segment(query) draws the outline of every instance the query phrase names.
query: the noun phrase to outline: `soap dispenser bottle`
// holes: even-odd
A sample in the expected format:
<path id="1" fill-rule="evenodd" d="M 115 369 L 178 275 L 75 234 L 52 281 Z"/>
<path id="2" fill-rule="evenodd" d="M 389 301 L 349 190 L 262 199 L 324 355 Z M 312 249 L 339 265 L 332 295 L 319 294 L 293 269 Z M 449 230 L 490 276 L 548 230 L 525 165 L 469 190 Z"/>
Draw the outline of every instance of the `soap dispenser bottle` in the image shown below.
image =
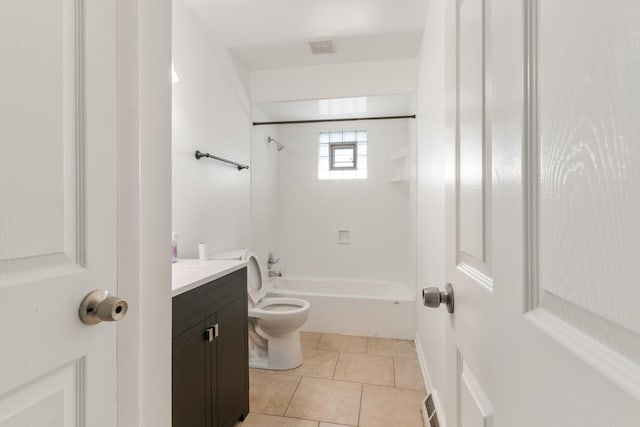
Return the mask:
<path id="1" fill-rule="evenodd" d="M 172 263 L 176 263 L 178 260 L 178 249 L 177 247 L 178 233 L 174 231 L 173 233 L 172 231 L 171 244 Z"/>

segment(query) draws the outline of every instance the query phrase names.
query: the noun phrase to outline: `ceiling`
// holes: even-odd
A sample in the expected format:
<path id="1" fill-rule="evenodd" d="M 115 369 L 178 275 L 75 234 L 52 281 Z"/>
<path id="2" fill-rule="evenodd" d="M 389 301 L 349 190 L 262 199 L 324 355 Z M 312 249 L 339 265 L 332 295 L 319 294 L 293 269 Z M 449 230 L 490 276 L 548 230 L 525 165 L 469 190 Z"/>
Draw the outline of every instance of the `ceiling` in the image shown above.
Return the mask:
<path id="1" fill-rule="evenodd" d="M 203 24 L 208 32 L 215 36 L 236 58 L 250 70 L 254 70 L 330 64 L 413 57 L 418 55 L 428 3 L 428 0 L 183 0 L 186 5 Z M 337 53 L 331 54 L 312 55 L 308 45 L 308 41 L 333 37 Z"/>

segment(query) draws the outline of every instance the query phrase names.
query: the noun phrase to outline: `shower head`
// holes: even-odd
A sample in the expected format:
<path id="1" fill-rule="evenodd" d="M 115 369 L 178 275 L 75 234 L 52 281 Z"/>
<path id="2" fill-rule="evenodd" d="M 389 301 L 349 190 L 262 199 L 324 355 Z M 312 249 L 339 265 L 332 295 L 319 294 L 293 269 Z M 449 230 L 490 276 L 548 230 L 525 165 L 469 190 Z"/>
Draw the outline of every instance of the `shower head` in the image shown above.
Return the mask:
<path id="1" fill-rule="evenodd" d="M 279 143 L 273 138 L 269 136 L 267 142 L 270 143 L 275 143 L 278 151 L 282 151 L 285 148 L 284 145 L 283 145 Z"/>

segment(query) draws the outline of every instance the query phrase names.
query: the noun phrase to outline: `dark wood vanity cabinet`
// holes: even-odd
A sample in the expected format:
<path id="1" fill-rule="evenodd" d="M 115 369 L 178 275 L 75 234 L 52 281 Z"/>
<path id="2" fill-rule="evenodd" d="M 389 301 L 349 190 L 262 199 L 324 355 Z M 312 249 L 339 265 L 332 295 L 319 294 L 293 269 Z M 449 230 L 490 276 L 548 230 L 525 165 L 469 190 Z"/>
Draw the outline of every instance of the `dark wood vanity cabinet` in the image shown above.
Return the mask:
<path id="1" fill-rule="evenodd" d="M 173 300 L 172 399 L 173 427 L 233 427 L 238 420 L 243 420 L 249 412 L 248 333 L 246 267 L 172 298 Z"/>

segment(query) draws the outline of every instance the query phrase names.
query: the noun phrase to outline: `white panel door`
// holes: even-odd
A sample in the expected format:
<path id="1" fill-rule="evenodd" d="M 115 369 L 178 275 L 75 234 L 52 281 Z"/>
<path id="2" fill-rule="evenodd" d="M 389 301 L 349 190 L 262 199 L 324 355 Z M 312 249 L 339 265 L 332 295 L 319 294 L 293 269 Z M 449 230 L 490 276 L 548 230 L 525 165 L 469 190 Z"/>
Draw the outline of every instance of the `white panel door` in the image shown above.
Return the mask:
<path id="1" fill-rule="evenodd" d="M 0 4 L 0 370 L 0 427 L 79 426 L 116 426 L 116 325 L 108 322 L 89 327 L 79 320 L 78 308 L 85 295 L 97 288 L 116 292 L 116 12 L 114 0 L 3 0 Z"/>
<path id="2" fill-rule="evenodd" d="M 640 258 L 640 85 L 640 2 L 629 0 L 526 0 L 448 0 L 446 18 L 448 116 L 447 233 L 447 279 L 455 288 L 455 313 L 448 317 L 446 353 L 458 359 L 448 367 L 446 396 L 456 402 L 445 406 L 448 427 L 640 426 L 640 278 L 636 264 Z"/>

